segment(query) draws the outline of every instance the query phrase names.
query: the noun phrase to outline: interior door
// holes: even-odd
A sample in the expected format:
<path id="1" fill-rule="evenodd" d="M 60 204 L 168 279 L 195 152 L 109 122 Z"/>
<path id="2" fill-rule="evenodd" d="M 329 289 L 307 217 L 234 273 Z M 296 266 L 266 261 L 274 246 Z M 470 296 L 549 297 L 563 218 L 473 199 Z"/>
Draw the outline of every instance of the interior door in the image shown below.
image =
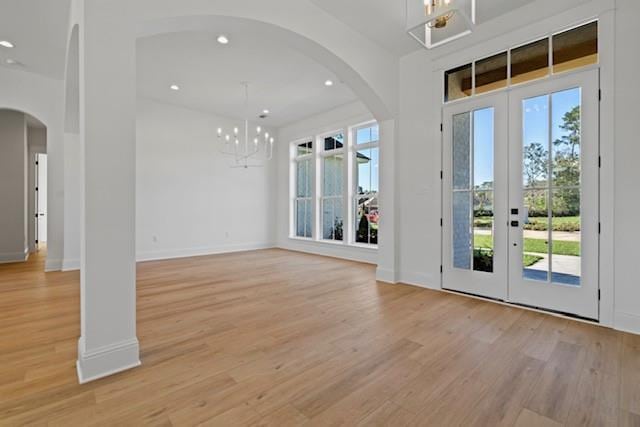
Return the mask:
<path id="1" fill-rule="evenodd" d="M 514 302 L 598 320 L 598 265 L 599 131 L 598 70 L 593 70 L 570 75 L 512 90 L 509 96 L 510 118 L 509 241 L 509 299 Z"/>
<path id="2" fill-rule="evenodd" d="M 502 92 L 446 106 L 443 111 L 443 247 L 443 288 L 503 300 L 507 299 L 507 206 L 508 197 L 507 164 L 508 95 Z"/>
<path id="3" fill-rule="evenodd" d="M 37 204 L 36 220 L 37 226 L 37 239 L 38 243 L 43 243 L 47 241 L 47 154 L 37 154 L 37 192 L 36 190 Z"/>

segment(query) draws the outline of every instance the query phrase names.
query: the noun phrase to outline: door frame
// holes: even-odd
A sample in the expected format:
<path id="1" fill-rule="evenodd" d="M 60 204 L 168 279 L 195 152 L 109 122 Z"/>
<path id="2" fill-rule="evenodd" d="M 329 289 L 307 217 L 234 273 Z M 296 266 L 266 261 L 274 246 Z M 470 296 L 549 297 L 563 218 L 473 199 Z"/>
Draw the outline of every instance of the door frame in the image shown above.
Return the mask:
<path id="1" fill-rule="evenodd" d="M 600 230 L 598 250 L 598 266 L 599 298 L 598 305 L 599 319 L 595 321 L 605 326 L 613 327 L 614 316 L 613 303 L 613 217 L 613 144 L 602 144 L 603 138 L 610 137 L 613 132 L 611 127 L 605 129 L 606 125 L 613 126 L 613 98 L 608 97 L 606 104 L 604 93 L 612 93 L 611 75 L 602 71 L 602 64 L 598 64 L 547 77 L 546 79 L 535 80 L 488 93 L 477 95 L 470 99 L 464 99 L 443 105 L 440 92 L 436 94 L 440 103 L 438 114 L 441 125 L 437 129 L 439 133 L 441 154 L 440 161 L 441 168 L 440 195 L 442 225 L 446 216 L 444 172 L 445 168 L 445 151 L 446 147 L 444 131 L 444 109 L 456 104 L 471 105 L 472 101 L 479 100 L 497 94 L 504 94 L 508 99 L 513 91 L 547 82 L 566 79 L 573 75 L 586 73 L 595 69 L 599 74 L 599 93 L 600 101 L 598 107 L 598 141 L 600 164 L 597 181 L 601 196 L 598 200 L 598 207 Z M 446 291 L 450 290 L 445 287 L 443 274 L 445 262 L 445 229 L 441 225 L 440 232 L 441 265 L 439 289 Z M 563 315 L 564 313 L 541 307 L 542 311 Z M 523 305 L 505 299 L 506 304 L 519 306 Z M 438 75 L 442 78 L 443 71 L 439 70 Z M 483 295 L 476 295 L 482 299 Z"/>
<path id="2" fill-rule="evenodd" d="M 599 64 L 576 71 L 583 71 L 589 68 L 598 68 L 600 75 L 600 157 L 601 161 L 600 174 L 600 223 L 601 227 L 599 268 L 600 294 L 600 324 L 609 327 L 624 326 L 624 320 L 614 312 L 615 297 L 614 266 L 614 241 L 615 229 L 614 225 L 615 157 L 614 147 L 615 133 L 614 93 L 615 89 L 615 53 L 613 48 L 615 36 L 615 9 L 608 3 L 582 5 L 551 18 L 546 19 L 495 39 L 437 58 L 434 63 L 431 81 L 440 83 L 431 92 L 431 103 L 437 107 L 431 109 L 429 116 L 431 122 L 435 124 L 428 133 L 428 139 L 440 142 L 440 170 L 434 171 L 433 179 L 439 179 L 441 183 L 437 187 L 441 218 L 443 218 L 443 190 L 441 177 L 444 149 L 441 128 L 442 119 L 444 71 L 458 64 L 470 62 L 480 57 L 503 50 L 505 46 L 517 43 L 525 43 L 536 38 L 542 32 L 551 32 L 594 18 L 599 19 Z M 418 286 L 433 289 L 444 290 L 442 276 L 434 272 L 433 277 L 440 277 L 431 283 L 427 274 L 423 280 L 408 280 Z M 439 245 L 442 265 L 444 236 L 440 227 L 440 240 Z M 545 78 L 547 80 L 557 78 L 553 75 Z M 566 75 L 573 72 L 569 71 L 560 75 Z M 476 97 L 489 95 L 483 94 Z"/>

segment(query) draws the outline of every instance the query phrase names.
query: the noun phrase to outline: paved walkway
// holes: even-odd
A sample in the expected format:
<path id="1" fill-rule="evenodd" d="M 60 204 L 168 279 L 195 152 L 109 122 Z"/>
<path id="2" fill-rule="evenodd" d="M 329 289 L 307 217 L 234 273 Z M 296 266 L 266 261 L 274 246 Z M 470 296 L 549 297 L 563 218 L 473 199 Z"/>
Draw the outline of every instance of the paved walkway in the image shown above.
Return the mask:
<path id="1" fill-rule="evenodd" d="M 561 283 L 573 285 L 579 285 L 579 280 L 581 269 L 581 258 L 576 256 L 559 255 L 553 254 L 551 264 L 553 274 L 553 278 L 552 282 L 557 283 Z M 526 268 L 526 277 L 536 280 L 546 280 L 546 272 L 549 271 L 549 261 L 548 256 L 541 254 L 531 253 L 531 255 L 541 256 L 544 258 L 532 265 Z"/>
<path id="2" fill-rule="evenodd" d="M 580 241 L 581 237 L 581 232 L 575 232 L 553 231 L 553 239 L 563 241 Z M 524 230 L 524 237 L 527 238 L 547 240 L 549 236 L 547 231 Z M 474 233 L 481 235 L 488 235 L 492 234 L 492 229 L 475 228 Z"/>
<path id="3" fill-rule="evenodd" d="M 553 231 L 553 240 L 568 241 L 580 241 L 581 236 L 580 232 Z M 548 232 L 546 231 L 528 230 L 524 230 L 524 238 L 544 239 L 548 239 Z"/>

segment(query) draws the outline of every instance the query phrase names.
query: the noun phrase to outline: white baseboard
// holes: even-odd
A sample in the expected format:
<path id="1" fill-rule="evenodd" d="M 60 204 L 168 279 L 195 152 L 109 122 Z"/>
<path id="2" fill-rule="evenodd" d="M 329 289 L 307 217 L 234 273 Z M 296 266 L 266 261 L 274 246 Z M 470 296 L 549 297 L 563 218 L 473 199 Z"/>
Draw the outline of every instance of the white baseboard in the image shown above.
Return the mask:
<path id="1" fill-rule="evenodd" d="M 24 252 L 6 253 L 0 253 L 0 264 L 12 263 L 19 262 L 25 262 L 28 258 L 29 252 L 27 247 Z"/>
<path id="2" fill-rule="evenodd" d="M 45 272 L 59 271 L 61 270 L 63 265 L 63 261 L 60 259 L 51 259 L 47 258 L 45 262 Z"/>
<path id="3" fill-rule="evenodd" d="M 376 280 L 382 282 L 393 284 L 397 283 L 397 281 L 396 274 L 394 270 L 385 269 L 378 267 L 376 270 Z"/>
<path id="4" fill-rule="evenodd" d="M 79 383 L 82 384 L 92 381 L 126 370 L 139 366 L 141 363 L 139 359 L 139 342 L 136 338 L 106 346 L 90 351 L 82 353 L 82 337 L 78 346 L 78 359 L 76 364 Z"/>
<path id="5" fill-rule="evenodd" d="M 377 264 L 378 254 L 377 248 L 370 248 L 362 246 L 339 244 L 341 243 L 324 242 L 294 238 L 290 238 L 279 242 L 278 247 L 282 249 L 342 259 L 370 264 Z"/>
<path id="6" fill-rule="evenodd" d="M 433 279 L 433 275 L 423 273 L 409 272 L 403 272 L 401 271 L 399 275 L 399 282 L 405 284 L 423 288 L 428 289 L 436 290 L 440 290 L 440 286 L 439 281 Z"/>
<path id="7" fill-rule="evenodd" d="M 68 271 L 72 271 L 79 270 L 80 268 L 80 259 L 63 259 L 62 261 L 61 270 L 66 272 Z"/>
<path id="8" fill-rule="evenodd" d="M 228 245 L 211 247 L 180 249 L 144 252 L 137 254 L 136 261 L 141 262 L 162 260 L 210 255 L 255 250 L 266 249 L 275 247 L 275 245 L 268 243 L 255 243 L 251 244 Z M 66 271 L 74 271 L 80 269 L 80 259 L 66 259 L 61 262 L 59 270 Z"/>
<path id="9" fill-rule="evenodd" d="M 250 243 L 246 244 L 223 245 L 211 247 L 192 248 L 156 251 L 151 251 L 138 253 L 136 257 L 137 262 L 153 261 L 160 260 L 180 258 L 202 256 L 236 252 L 240 252 L 253 250 L 268 249 L 276 246 L 272 243 Z"/>
<path id="10" fill-rule="evenodd" d="M 614 312 L 614 329 L 622 331 L 640 335 L 640 316 L 633 314 L 622 312 Z"/>

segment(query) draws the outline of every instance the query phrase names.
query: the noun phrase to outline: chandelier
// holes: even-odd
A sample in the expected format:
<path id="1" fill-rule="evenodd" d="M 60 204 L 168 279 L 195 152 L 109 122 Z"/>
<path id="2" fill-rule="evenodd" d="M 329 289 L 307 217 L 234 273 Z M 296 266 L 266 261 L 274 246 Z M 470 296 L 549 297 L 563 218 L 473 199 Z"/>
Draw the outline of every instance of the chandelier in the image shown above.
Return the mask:
<path id="1" fill-rule="evenodd" d="M 475 28 L 476 0 L 406 0 L 406 30 L 408 34 L 426 48 L 431 49 L 470 34 Z"/>
<path id="2" fill-rule="evenodd" d="M 246 114 L 242 129 L 236 126 L 231 130 L 227 130 L 222 127 L 217 127 L 217 136 L 219 143 L 221 153 L 235 158 L 232 167 L 240 167 L 244 168 L 255 167 L 262 167 L 267 162 L 273 158 L 273 146 L 275 141 L 273 137 L 260 126 L 253 127 L 250 123 L 248 118 L 249 104 L 249 86 L 248 82 L 242 82 L 245 94 L 245 98 L 244 109 Z"/>
<path id="3" fill-rule="evenodd" d="M 434 20 L 430 21 L 425 24 L 430 28 L 434 28 L 438 29 L 446 27 L 449 21 L 453 16 L 455 14 L 455 10 L 449 10 L 442 14 L 440 14 L 441 10 L 450 6 L 451 0 L 424 0 L 425 16 L 430 17 L 436 16 Z"/>

